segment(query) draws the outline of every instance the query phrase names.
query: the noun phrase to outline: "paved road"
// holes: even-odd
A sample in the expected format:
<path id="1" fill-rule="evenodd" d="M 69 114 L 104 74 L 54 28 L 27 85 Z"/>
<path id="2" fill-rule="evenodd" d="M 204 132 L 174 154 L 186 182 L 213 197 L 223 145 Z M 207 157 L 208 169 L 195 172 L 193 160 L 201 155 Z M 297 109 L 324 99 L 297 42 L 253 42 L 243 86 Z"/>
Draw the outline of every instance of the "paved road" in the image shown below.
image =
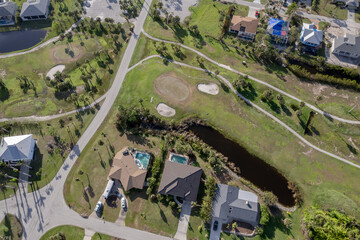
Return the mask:
<path id="1" fill-rule="evenodd" d="M 5 54 L 1 54 L 0 57 L 0 59 L 2 59 L 10 57 L 18 56 L 33 52 L 34 52 L 48 45 L 53 42 L 58 40 L 60 37 L 61 36 L 57 36 L 55 37 L 50 39 L 45 42 L 42 43 L 35 47 L 25 51 L 12 53 Z M 82 17 L 79 21 L 74 24 L 67 30 L 63 33 L 65 34 L 73 30 L 83 19 Z"/>
<path id="2" fill-rule="evenodd" d="M 303 137 L 290 127 L 284 123 L 276 117 L 259 106 L 253 103 L 238 92 L 237 91 L 232 85 L 229 81 L 220 75 L 217 76 L 233 91 L 233 92 L 250 106 L 256 108 L 256 109 L 272 119 L 280 125 L 282 126 L 290 132 L 304 143 L 314 149 L 331 157 L 341 161 L 352 166 L 360 169 L 360 165 L 354 163 L 341 157 L 329 152 L 322 149 L 318 147 L 311 143 Z M 200 68 L 183 63 L 168 59 L 169 62 L 179 65 L 194 69 L 196 70 L 208 72 L 215 75 L 215 73 L 210 71 L 210 70 Z M 158 55 L 153 55 L 144 59 L 137 64 L 130 68 L 129 70 L 133 69 L 140 64 L 150 59 L 155 58 L 164 58 Z"/>
<path id="3" fill-rule="evenodd" d="M 245 76 L 246 75 L 251 79 L 256 82 L 264 85 L 278 92 L 299 102 L 304 102 L 306 106 L 323 115 L 329 119 L 329 120 L 333 120 L 333 119 L 337 120 L 341 122 L 352 124 L 360 124 L 360 121 L 354 120 L 345 119 L 328 113 L 310 104 L 303 101 L 295 96 L 288 93 L 270 84 L 258 79 L 243 73 L 234 69 L 227 65 L 217 62 L 201 52 L 192 48 L 177 42 L 168 41 L 153 37 L 147 33 L 143 30 L 141 31 L 149 38 L 156 41 L 164 42 L 172 44 L 176 44 L 195 53 L 199 55 L 210 62 L 220 67 L 233 72 L 237 74 Z"/>
<path id="4" fill-rule="evenodd" d="M 122 239 L 141 240 L 145 239 L 156 240 L 169 239 L 164 237 L 150 233 L 104 221 L 100 219 L 92 218 L 85 219 L 66 205 L 63 194 L 63 190 L 64 184 L 69 172 L 83 149 L 96 132 L 110 110 L 118 94 L 124 79 L 140 33 L 147 15 L 148 6 L 150 5 L 152 0 L 147 0 L 135 24 L 134 32 L 130 40 L 113 83 L 102 106 L 91 123 L 72 150 L 54 179 L 42 189 L 30 193 L 26 193 L 27 188 L 24 183 L 19 183 L 19 189 L 17 193 L 14 197 L 0 201 L 0 208 L 4 214 L 0 216 L 2 219 L 7 212 L 17 215 L 23 226 L 23 239 L 35 240 L 40 238 L 44 233 L 54 227 L 62 225 L 73 225 L 88 229 L 89 231 L 104 233 L 113 236 L 121 237 Z"/>

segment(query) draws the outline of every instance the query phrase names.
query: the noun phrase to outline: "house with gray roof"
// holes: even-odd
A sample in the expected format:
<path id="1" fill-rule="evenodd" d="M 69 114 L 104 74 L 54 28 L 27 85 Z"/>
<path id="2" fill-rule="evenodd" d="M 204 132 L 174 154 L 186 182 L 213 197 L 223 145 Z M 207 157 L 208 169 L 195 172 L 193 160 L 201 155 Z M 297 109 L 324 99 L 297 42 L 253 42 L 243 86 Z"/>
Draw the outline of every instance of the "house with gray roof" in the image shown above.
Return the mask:
<path id="1" fill-rule="evenodd" d="M 32 136 L 32 134 L 27 134 L 29 135 L 23 135 L 7 137 L 3 137 L 0 144 L 0 160 L 8 164 L 13 165 L 21 161 L 29 162 L 33 159 L 36 143 Z"/>
<path id="2" fill-rule="evenodd" d="M 303 24 L 300 36 L 300 40 L 302 44 L 312 47 L 316 48 L 319 47 L 323 40 L 323 31 L 319 30 L 318 31 L 316 27 L 314 24 L 310 24 L 304 23 Z"/>
<path id="3" fill-rule="evenodd" d="M 341 56 L 353 58 L 359 58 L 360 56 L 360 36 L 356 36 L 352 34 L 347 33 L 344 37 L 340 36 L 336 37 L 334 41 L 334 46 L 333 53 Z"/>
<path id="4" fill-rule="evenodd" d="M 13 25 L 15 24 L 15 20 L 16 12 L 18 8 L 17 4 L 8 0 L 0 0 L 0 26 L 6 26 Z"/>
<path id="5" fill-rule="evenodd" d="M 254 227 L 258 225 L 260 217 L 260 209 L 258 200 L 258 196 L 252 192 L 244 191 L 236 187 L 223 184 L 217 184 L 217 186 L 214 197 L 212 205 L 212 229 L 216 220 L 218 223 L 218 232 L 221 231 L 222 224 L 227 224 L 233 221 L 239 221 L 250 224 Z"/>
<path id="6" fill-rule="evenodd" d="M 198 167 L 191 166 L 189 165 L 171 161 L 166 161 L 163 172 L 160 184 L 158 189 L 158 193 L 165 195 L 170 195 L 181 198 L 186 201 L 193 202 L 197 201 L 197 196 L 200 182 L 202 173 L 202 169 Z"/>
<path id="7" fill-rule="evenodd" d="M 332 2 L 336 3 L 340 2 L 344 3 L 345 7 L 348 7 L 346 8 L 351 9 L 356 10 L 359 6 L 359 0 L 335 0 Z"/>
<path id="8" fill-rule="evenodd" d="M 20 15 L 23 21 L 36 20 L 40 20 L 47 19 L 49 12 L 50 0 L 29 0 L 23 4 L 22 7 Z"/>

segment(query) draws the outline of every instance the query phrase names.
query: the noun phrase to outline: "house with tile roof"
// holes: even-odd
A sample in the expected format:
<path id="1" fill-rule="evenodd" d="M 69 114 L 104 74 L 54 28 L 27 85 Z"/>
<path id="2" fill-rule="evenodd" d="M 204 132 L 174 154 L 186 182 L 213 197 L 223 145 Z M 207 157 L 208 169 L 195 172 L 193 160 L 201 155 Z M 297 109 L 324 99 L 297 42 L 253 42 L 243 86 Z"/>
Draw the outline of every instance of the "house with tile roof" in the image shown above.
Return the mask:
<path id="1" fill-rule="evenodd" d="M 50 0 L 28 0 L 27 2 L 23 3 L 20 15 L 23 21 L 38 20 L 40 20 L 47 19 L 49 12 Z"/>
<path id="2" fill-rule="evenodd" d="M 359 58 L 360 56 L 360 36 L 356 36 L 352 34 L 347 33 L 344 37 L 342 36 L 338 36 L 334 41 L 334 46 L 332 54 L 333 53 L 342 56 L 352 58 Z"/>
<path id="3" fill-rule="evenodd" d="M 158 189 L 158 193 L 165 195 L 170 195 L 181 198 L 186 201 L 194 202 L 197 200 L 197 196 L 200 182 L 202 173 L 202 169 L 198 167 L 191 166 L 189 165 L 171 161 L 166 161 L 165 164 L 160 184 Z"/>
<path id="4" fill-rule="evenodd" d="M 35 140 L 33 139 L 32 134 L 27 134 L 29 135 L 23 135 L 7 137 L 3 137 L 0 144 L 0 160 L 8 164 L 13 165 L 17 164 L 20 161 L 31 162 L 29 161 L 33 160 L 36 144 Z"/>
<path id="5" fill-rule="evenodd" d="M 268 22 L 267 32 L 271 37 L 272 41 L 276 43 L 277 44 L 286 44 L 288 40 L 288 36 L 289 24 L 288 22 L 280 19 L 270 18 Z"/>
<path id="6" fill-rule="evenodd" d="M 242 222 L 247 223 L 255 227 L 259 224 L 260 216 L 260 209 L 257 195 L 251 192 L 245 191 L 233 186 L 222 184 L 217 184 L 212 206 L 212 225 L 211 229 L 213 229 L 213 226 L 216 220 L 219 226 L 217 231 L 221 231 L 221 225 L 230 223 L 233 221 L 238 221 Z"/>
<path id="7" fill-rule="evenodd" d="M 136 162 L 133 156 L 128 152 L 127 148 L 125 148 L 118 152 L 115 156 L 113 160 L 113 164 L 110 170 L 109 175 L 109 179 L 115 180 L 119 180 L 123 186 L 124 190 L 127 191 L 133 188 L 143 189 L 144 184 L 147 172 L 147 170 L 139 167 Z"/>
<path id="8" fill-rule="evenodd" d="M 255 37 L 257 29 L 258 24 L 258 20 L 257 18 L 247 17 L 243 17 L 234 15 L 231 21 L 230 27 L 229 28 L 229 32 L 237 34 L 237 37 L 241 38 L 241 39 L 249 41 L 253 41 Z"/>
<path id="9" fill-rule="evenodd" d="M 307 46 L 313 47 L 315 48 L 319 47 L 323 40 L 323 33 L 321 30 L 317 30 L 316 26 L 313 24 L 311 24 L 303 23 L 302 30 L 301 29 L 300 39 L 301 43 Z"/>
<path id="10" fill-rule="evenodd" d="M 18 8 L 17 4 L 11 1 L 7 0 L 0 0 L 0 26 L 5 26 L 14 25 L 15 23 L 16 12 L 18 9 Z"/>

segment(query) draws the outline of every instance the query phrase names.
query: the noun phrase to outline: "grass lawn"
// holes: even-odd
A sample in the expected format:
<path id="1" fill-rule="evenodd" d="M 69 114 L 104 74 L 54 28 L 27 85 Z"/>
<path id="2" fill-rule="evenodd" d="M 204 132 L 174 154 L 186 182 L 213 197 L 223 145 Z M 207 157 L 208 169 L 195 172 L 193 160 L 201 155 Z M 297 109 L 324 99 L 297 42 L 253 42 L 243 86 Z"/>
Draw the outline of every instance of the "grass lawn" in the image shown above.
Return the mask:
<path id="1" fill-rule="evenodd" d="M 355 16 L 355 21 L 359 23 L 360 23 L 360 7 L 356 9 Z"/>
<path id="2" fill-rule="evenodd" d="M 61 233 L 65 235 L 65 239 L 79 239 L 79 240 L 84 238 L 85 233 L 83 228 L 81 228 L 74 226 L 69 225 L 66 225 L 62 226 L 56 227 L 50 230 L 43 235 L 40 240 L 46 240 L 53 236 L 54 236 L 59 233 Z"/>
<path id="3" fill-rule="evenodd" d="M 223 44 L 217 40 L 217 36 L 207 35 L 207 30 L 209 26 L 204 27 L 199 24 L 199 30 L 202 37 L 196 38 L 190 35 L 187 29 L 184 25 L 180 28 L 173 30 L 162 25 L 148 17 L 145 23 L 144 28 L 146 32 L 155 37 L 167 40 L 180 42 L 200 51 L 218 62 L 223 64 L 228 65 L 237 70 L 271 84 L 314 105 L 318 104 L 317 96 L 322 96 L 321 104 L 325 105 L 340 104 L 342 108 L 350 110 L 356 103 L 353 99 L 355 99 L 359 92 L 343 89 L 337 89 L 332 86 L 315 83 L 313 84 L 300 80 L 289 71 L 277 64 L 272 64 L 262 65 L 253 57 L 251 44 L 234 39 L 232 35 L 225 35 L 224 41 L 233 45 L 238 45 L 238 49 Z M 154 47 L 152 43 L 142 40 L 139 43 L 132 60 L 132 65 L 149 54 L 155 54 Z M 346 118 L 351 119 L 360 115 L 360 109 L 356 109 L 352 116 L 346 111 L 341 111 L 337 108 L 332 108 L 329 113 Z M 200 4 L 206 5 L 210 8 L 211 4 L 205 0 L 201 0 L 198 6 L 192 8 L 194 13 L 191 16 L 190 26 L 196 23 L 195 19 L 199 19 L 199 15 L 194 12 L 201 12 L 202 8 Z M 188 62 L 197 62 L 191 58 L 195 55 L 191 52 L 183 49 L 184 56 L 181 61 Z M 212 31 L 215 33 L 221 30 L 216 23 L 213 28 L 218 30 Z M 242 61 L 246 61 L 246 66 L 242 65 Z M 197 44 L 198 41 L 202 41 L 201 45 Z M 206 67 L 213 66 L 206 63 Z M 216 13 L 218 8 L 213 7 Z M 172 53 L 172 57 L 178 60 Z M 220 74 L 224 69 L 220 69 Z M 198 11 L 193 9 L 199 8 Z"/>
<path id="4" fill-rule="evenodd" d="M 92 240 L 116 240 L 114 239 L 118 240 L 117 239 L 121 240 L 121 238 L 115 238 L 108 235 L 103 234 L 99 233 L 95 233 L 91 239 Z"/>
<path id="5" fill-rule="evenodd" d="M 91 32 L 83 34 L 78 33 L 73 37 L 73 41 L 69 42 L 66 40 L 57 42 L 35 52 L 24 55 L 4 59 L 0 59 L 0 76 L 3 80 L 8 92 L 0 97 L 0 117 L 14 117 L 30 115 L 48 115 L 73 110 L 75 107 L 72 101 L 66 101 L 73 91 L 75 93 L 88 101 L 79 101 L 80 106 L 88 104 L 88 102 L 92 102 L 93 98 L 97 98 L 105 93 L 111 85 L 114 75 L 114 71 L 120 63 L 122 55 L 127 45 L 123 39 L 118 40 L 121 45 L 118 55 L 113 53 L 114 43 L 113 39 L 108 35 L 96 33 Z M 58 93 L 48 80 L 46 80 L 46 75 L 50 69 L 59 64 L 64 64 L 65 68 L 64 73 L 69 75 L 73 86 L 73 90 Z M 19 76 L 26 76 L 30 82 L 35 88 L 27 90 L 26 94 L 20 86 Z M 81 78 L 82 72 L 91 77 L 89 83 L 95 91 L 90 92 L 86 91 L 85 84 Z M 112 62 L 107 66 L 103 63 L 108 55 Z M 69 49 L 75 53 L 72 57 L 64 52 Z M 93 55 L 96 51 L 104 51 L 98 58 Z M 95 74 L 91 73 L 91 68 L 95 69 Z M 81 65 L 82 68 L 77 67 L 76 62 Z"/>
<path id="6" fill-rule="evenodd" d="M 10 214 L 6 214 L 4 219 L 3 220 L 0 224 L 0 236 L 1 238 L 4 237 L 4 239 L 18 240 L 22 239 L 23 232 L 21 223 L 18 218 L 14 215 Z"/>
<path id="7" fill-rule="evenodd" d="M 332 2 L 328 0 L 319 0 L 320 2 L 319 7 L 318 5 L 318 10 L 316 13 L 323 16 L 337 18 L 337 19 L 346 20 L 347 18 L 347 9 L 342 9 L 334 4 L 331 4 Z"/>
<path id="8" fill-rule="evenodd" d="M 128 197 L 128 202 L 129 206 L 125 221 L 126 225 L 127 226 L 171 237 L 175 235 L 177 228 L 180 213 L 175 210 L 173 211 L 170 206 L 166 206 L 161 202 L 152 202 L 147 196 L 145 190 L 141 192 L 137 191 L 131 191 Z"/>

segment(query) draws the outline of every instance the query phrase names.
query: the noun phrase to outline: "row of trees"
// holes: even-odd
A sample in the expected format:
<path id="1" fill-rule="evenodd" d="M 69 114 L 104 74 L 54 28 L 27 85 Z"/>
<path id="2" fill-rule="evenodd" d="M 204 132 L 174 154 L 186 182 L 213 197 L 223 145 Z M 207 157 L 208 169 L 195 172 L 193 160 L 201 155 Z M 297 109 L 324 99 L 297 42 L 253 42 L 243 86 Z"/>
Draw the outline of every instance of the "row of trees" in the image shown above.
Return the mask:
<path id="1" fill-rule="evenodd" d="M 147 178 L 148 186 L 146 193 L 149 195 L 152 193 L 157 190 L 159 182 L 160 182 L 160 176 L 166 156 L 168 149 L 167 143 L 166 142 L 162 142 L 159 155 L 156 157 L 153 163 L 151 170 L 151 177 Z"/>
<path id="2" fill-rule="evenodd" d="M 216 183 L 215 178 L 211 176 L 207 176 L 207 178 L 205 182 L 205 195 L 202 200 L 200 212 L 200 217 L 206 222 L 210 222 L 211 218 L 212 208 L 212 203 L 215 193 L 216 187 Z"/>

